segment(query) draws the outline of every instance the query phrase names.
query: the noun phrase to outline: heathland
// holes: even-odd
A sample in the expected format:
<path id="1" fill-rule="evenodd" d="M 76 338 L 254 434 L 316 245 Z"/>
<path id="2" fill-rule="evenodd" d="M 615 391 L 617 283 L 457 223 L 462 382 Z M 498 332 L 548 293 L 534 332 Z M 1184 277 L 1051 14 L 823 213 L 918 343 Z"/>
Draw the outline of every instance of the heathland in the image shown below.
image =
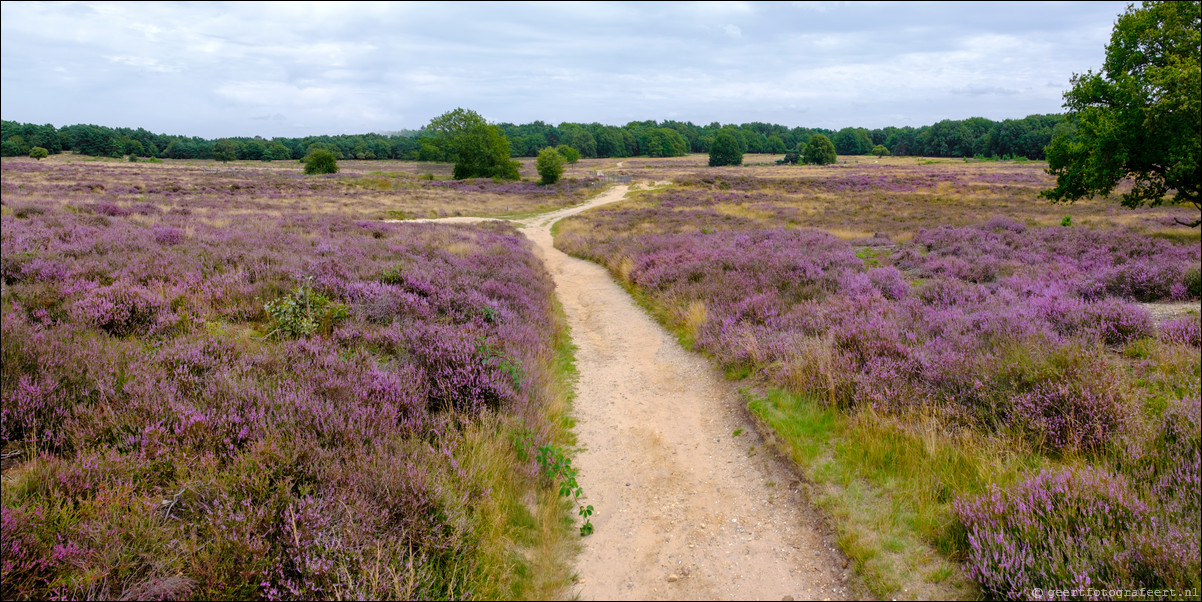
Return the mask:
<path id="1" fill-rule="evenodd" d="M 705 353 L 743 387 L 749 407 L 813 483 L 813 498 L 835 520 L 840 546 L 876 595 L 911 597 L 977 596 L 1020 599 L 1049 584 L 1105 589 L 1174 587 L 1181 596 L 1196 595 L 1199 579 L 1199 242 L 1197 230 L 1174 225 L 1195 210 L 1181 207 L 1129 211 L 1106 198 L 1067 206 L 1037 200 L 1052 181 L 1040 163 L 847 158 L 835 166 L 704 167 L 703 156 L 677 159 L 625 161 L 629 173 L 648 172 L 675 184 L 560 222 L 556 246 L 604 265 L 686 346 Z"/>
<path id="2" fill-rule="evenodd" d="M 288 597 L 538 598 L 562 595 L 571 571 L 574 527 L 558 489 L 572 478 L 570 416 L 571 346 L 550 277 L 527 239 L 509 225 L 404 223 L 414 217 L 527 215 L 579 204 L 600 190 L 609 175 L 643 181 L 627 199 L 568 217 L 555 227 L 556 247 L 604 266 L 661 324 L 735 380 L 763 435 L 788 457 L 834 528 L 839 546 L 872 594 L 899 597 L 1022 597 L 1038 586 L 1198 588 L 1200 483 L 1199 237 L 1174 223 L 1191 210 L 1169 206 L 1129 210 L 1108 197 L 1059 206 L 1036 197 L 1053 183 L 1042 162 L 846 157 L 831 166 L 774 165 L 778 156 L 745 156 L 746 167 L 707 167 L 707 157 L 587 159 L 569 167 L 558 185 L 449 179 L 450 165 L 399 161 L 341 162 L 341 173 L 306 177 L 294 162 L 130 162 L 64 155 L 3 160 L 2 222 L 3 597 Z M 530 160 L 520 175 L 537 178 Z"/>

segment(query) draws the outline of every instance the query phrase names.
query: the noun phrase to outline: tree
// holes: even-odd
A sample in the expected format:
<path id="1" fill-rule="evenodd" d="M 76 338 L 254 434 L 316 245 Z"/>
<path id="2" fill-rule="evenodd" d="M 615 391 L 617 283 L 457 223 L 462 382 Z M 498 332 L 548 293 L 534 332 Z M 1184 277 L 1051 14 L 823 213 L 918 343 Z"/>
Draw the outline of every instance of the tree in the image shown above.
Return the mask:
<path id="1" fill-rule="evenodd" d="M 291 158 L 291 152 L 289 148 L 280 142 L 276 141 L 271 143 L 267 148 L 262 158 L 263 161 L 282 160 L 286 160 Z"/>
<path id="2" fill-rule="evenodd" d="M 1076 124 L 1076 137 L 1061 132 L 1046 149 L 1049 173 L 1057 177 L 1056 186 L 1040 194 L 1056 203 L 1110 194 L 1123 179 L 1132 178 L 1135 186 L 1121 197 L 1123 206 L 1159 205 L 1167 201 L 1175 204 L 1188 203 L 1202 211 L 1200 159 L 1202 152 L 1200 49 L 1200 2 L 1186 2 L 1146 2 L 1140 9 L 1131 5 L 1115 24 L 1102 71 L 1072 76 L 1072 87 L 1064 96 L 1070 119 Z M 1195 220 L 1181 224 L 1198 228 L 1202 219 Z"/>
<path id="3" fill-rule="evenodd" d="M 834 144 L 839 154 L 850 155 L 862 155 L 871 151 L 873 144 L 866 129 L 860 128 L 847 127 L 835 134 Z"/>
<path id="4" fill-rule="evenodd" d="M 870 152 L 874 155 L 878 157 L 886 156 L 890 155 L 890 151 L 884 145 L 878 144 L 873 147 Z"/>
<path id="5" fill-rule="evenodd" d="M 213 151 L 213 156 L 215 160 L 222 162 L 227 162 L 237 160 L 241 144 L 236 141 L 228 139 L 221 139 L 214 144 Z"/>
<path id="6" fill-rule="evenodd" d="M 49 157 L 49 151 L 42 147 L 35 146 L 30 149 L 29 154 L 30 157 L 40 161 L 40 160 Z"/>
<path id="7" fill-rule="evenodd" d="M 428 156 L 439 154 L 454 161 L 453 179 L 484 177 L 515 180 L 520 179 L 519 164 L 510 159 L 510 144 L 499 126 L 489 124 L 475 111 L 457 108 L 432 119 L 426 130 L 434 136 L 429 142 L 423 140 L 422 154 Z"/>
<path id="8" fill-rule="evenodd" d="M 123 150 L 124 154 L 132 156 L 146 156 L 145 148 L 138 140 L 128 139 L 122 143 Z"/>
<path id="9" fill-rule="evenodd" d="M 571 146 L 561 144 L 554 149 L 570 164 L 574 164 L 578 162 L 581 156 L 581 153 Z"/>
<path id="10" fill-rule="evenodd" d="M 834 145 L 828 137 L 822 134 L 814 134 L 805 148 L 804 157 L 805 164 L 823 165 L 834 164 L 837 160 L 837 156 Z"/>
<path id="11" fill-rule="evenodd" d="M 741 165 L 743 160 L 743 154 L 738 141 L 728 132 L 723 131 L 718 133 L 711 144 L 709 156 L 709 166 Z"/>
<path id="12" fill-rule="evenodd" d="M 767 152 L 774 154 L 786 154 L 787 148 L 782 138 L 776 135 L 772 135 L 767 138 Z"/>
<path id="13" fill-rule="evenodd" d="M 453 169 L 453 179 L 460 179 L 482 177 L 510 180 L 520 179 L 519 163 L 509 159 L 509 144 L 498 125 L 482 125 L 474 127 L 461 135 L 456 143 L 457 149 L 455 163 Z"/>
<path id="14" fill-rule="evenodd" d="M 541 150 L 538 155 L 536 162 L 536 168 L 541 177 L 541 184 L 548 185 L 556 183 L 560 178 L 564 170 L 566 161 L 563 155 L 555 148 L 548 147 Z"/>
<path id="15" fill-rule="evenodd" d="M 304 173 L 309 175 L 320 174 L 328 174 L 337 173 L 339 170 L 336 157 L 332 151 L 322 148 L 317 148 L 310 152 L 304 159 Z"/>

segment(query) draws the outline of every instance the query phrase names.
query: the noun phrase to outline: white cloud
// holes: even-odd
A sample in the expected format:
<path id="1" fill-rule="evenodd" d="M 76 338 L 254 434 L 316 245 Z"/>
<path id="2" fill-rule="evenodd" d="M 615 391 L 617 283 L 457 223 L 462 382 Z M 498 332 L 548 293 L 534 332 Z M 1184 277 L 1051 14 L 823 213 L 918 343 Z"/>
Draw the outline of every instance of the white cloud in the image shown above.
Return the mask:
<path id="1" fill-rule="evenodd" d="M 469 106 L 495 121 L 596 121 L 612 123 L 670 117 L 698 122 L 773 121 L 789 125 L 915 125 L 987 111 L 997 118 L 1060 110 L 1061 93 L 1072 73 L 1098 68 L 1114 18 L 1126 8 L 1123 2 L 1010 5 L 926 3 L 675 3 L 629 2 L 496 4 L 430 3 L 87 3 L 4 2 L 0 27 L 4 119 L 65 124 L 88 121 L 118 125 L 155 125 L 162 131 L 201 135 L 289 135 L 413 128 L 453 106 Z"/>

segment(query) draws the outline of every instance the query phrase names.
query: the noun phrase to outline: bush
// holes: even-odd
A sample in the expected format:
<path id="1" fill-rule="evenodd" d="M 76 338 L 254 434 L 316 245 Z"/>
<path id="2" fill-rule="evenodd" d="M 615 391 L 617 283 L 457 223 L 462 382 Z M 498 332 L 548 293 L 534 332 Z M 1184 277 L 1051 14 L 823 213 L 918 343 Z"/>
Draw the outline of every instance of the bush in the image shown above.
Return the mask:
<path id="1" fill-rule="evenodd" d="M 1168 343 L 1185 345 L 1196 347 L 1202 346 L 1202 325 L 1196 317 L 1183 317 L 1163 322 L 1159 328 L 1159 338 Z"/>
<path id="2" fill-rule="evenodd" d="M 563 173 L 566 160 L 556 149 L 548 147 L 540 151 L 537 158 L 536 163 L 537 170 L 540 175 L 542 184 L 547 185 L 554 184 L 559 180 Z"/>
<path id="3" fill-rule="evenodd" d="M 338 173 L 339 169 L 335 155 L 331 151 L 323 149 L 315 149 L 304 158 L 304 173 L 309 175 Z"/>
<path id="4" fill-rule="evenodd" d="M 968 554 L 966 573 L 979 584 L 987 599 L 1028 599 L 1034 596 L 1033 589 L 1046 587 L 1110 589 L 1114 588 L 1155 587 L 1167 577 L 1147 562 L 1155 558 L 1142 553 L 1156 527 L 1145 504 L 1135 495 L 1135 488 L 1121 477 L 1088 467 L 1057 472 L 1046 471 L 1005 491 L 995 489 L 972 500 L 957 499 L 953 507 L 966 532 Z"/>
<path id="5" fill-rule="evenodd" d="M 271 329 L 267 336 L 277 336 L 285 338 L 298 338 L 311 336 L 321 329 L 328 329 L 334 322 L 347 318 L 350 311 L 345 304 L 331 301 L 325 296 L 311 290 L 306 284 L 296 289 L 292 295 L 285 296 L 265 304 L 264 309 L 271 319 Z"/>
<path id="6" fill-rule="evenodd" d="M 743 153 L 737 140 L 730 134 L 726 132 L 719 132 L 715 138 L 710 150 L 709 159 L 709 166 L 742 165 Z"/>
<path id="7" fill-rule="evenodd" d="M 49 154 L 48 150 L 42 147 L 34 146 L 29 152 L 30 157 L 40 161 L 42 159 L 47 158 Z"/>
<path id="8" fill-rule="evenodd" d="M 871 149 L 870 153 L 878 157 L 887 156 L 891 154 L 887 147 L 883 145 L 878 144 Z"/>
<path id="9" fill-rule="evenodd" d="M 118 282 L 108 286 L 103 286 L 90 290 L 78 301 L 74 304 L 74 315 L 75 321 L 93 326 L 114 336 L 145 335 L 155 332 L 165 320 L 161 319 L 160 314 L 167 304 L 162 296 L 140 285 Z"/>

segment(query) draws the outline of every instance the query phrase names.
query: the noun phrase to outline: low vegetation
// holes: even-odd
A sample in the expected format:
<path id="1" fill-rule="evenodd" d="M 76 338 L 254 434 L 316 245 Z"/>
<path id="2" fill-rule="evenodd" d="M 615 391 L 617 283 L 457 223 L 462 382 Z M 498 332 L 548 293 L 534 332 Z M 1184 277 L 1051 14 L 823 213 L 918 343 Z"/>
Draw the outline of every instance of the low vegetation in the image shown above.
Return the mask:
<path id="1" fill-rule="evenodd" d="M 125 163 L 115 160 L 59 155 L 40 162 L 27 159 L 6 159 L 3 168 L 3 194 L 6 205 L 15 208 L 52 199 L 68 204 L 89 207 L 101 214 L 144 213 L 151 205 L 165 212 L 185 212 L 189 222 L 225 223 L 265 211 L 337 214 L 356 219 L 405 219 L 466 215 L 493 216 L 551 210 L 580 203 L 599 191 L 597 180 L 581 170 L 547 187 L 533 181 L 451 180 L 452 165 L 394 161 L 384 162 L 338 161 L 339 173 L 320 177 L 306 177 L 295 162 L 251 163 L 216 163 L 201 161 L 174 161 Z M 537 178 L 533 165 L 521 167 L 529 179 Z"/>
<path id="2" fill-rule="evenodd" d="M 0 435 L 4 454 L 2 513 L 2 598 L 293 598 L 547 598 L 563 595 L 576 533 L 575 513 L 529 447 L 571 451 L 568 411 L 571 348 L 549 278 L 526 240 L 507 225 L 464 226 L 388 223 L 323 212 L 312 198 L 269 199 L 282 186 L 309 191 L 299 172 L 258 171 L 254 194 L 230 186 L 249 174 L 226 170 L 219 190 L 202 174 L 169 188 L 152 177 L 132 191 L 118 179 L 121 170 L 161 176 L 166 165 L 91 164 L 88 178 L 65 165 L 5 162 L 2 210 Z M 353 185 L 324 179 L 320 195 L 356 191 Z"/>
<path id="3" fill-rule="evenodd" d="M 1178 207 L 1130 212 L 1102 201 L 1076 205 L 1070 227 L 1061 226 L 1060 208 L 1034 200 L 1050 180 L 1039 165 L 908 165 L 882 157 L 881 163 L 827 168 L 799 167 L 791 179 L 776 177 L 777 169 L 678 170 L 677 185 L 567 219 L 558 229 L 557 247 L 603 264 L 647 303 L 663 323 L 746 385 L 751 408 L 815 483 L 817 501 L 836 519 L 841 544 L 878 595 L 925 597 L 978 595 L 1020 598 L 1070 575 L 1089 574 L 1094 587 L 1198 587 L 1198 439 L 1200 254 L 1195 232 L 1169 237 Z M 1085 531 L 1101 534 L 1096 546 L 1069 543 Z M 1129 513 L 1107 517 L 1097 513 L 1107 507 Z M 1037 512 L 1032 500 L 1047 500 Z"/>

